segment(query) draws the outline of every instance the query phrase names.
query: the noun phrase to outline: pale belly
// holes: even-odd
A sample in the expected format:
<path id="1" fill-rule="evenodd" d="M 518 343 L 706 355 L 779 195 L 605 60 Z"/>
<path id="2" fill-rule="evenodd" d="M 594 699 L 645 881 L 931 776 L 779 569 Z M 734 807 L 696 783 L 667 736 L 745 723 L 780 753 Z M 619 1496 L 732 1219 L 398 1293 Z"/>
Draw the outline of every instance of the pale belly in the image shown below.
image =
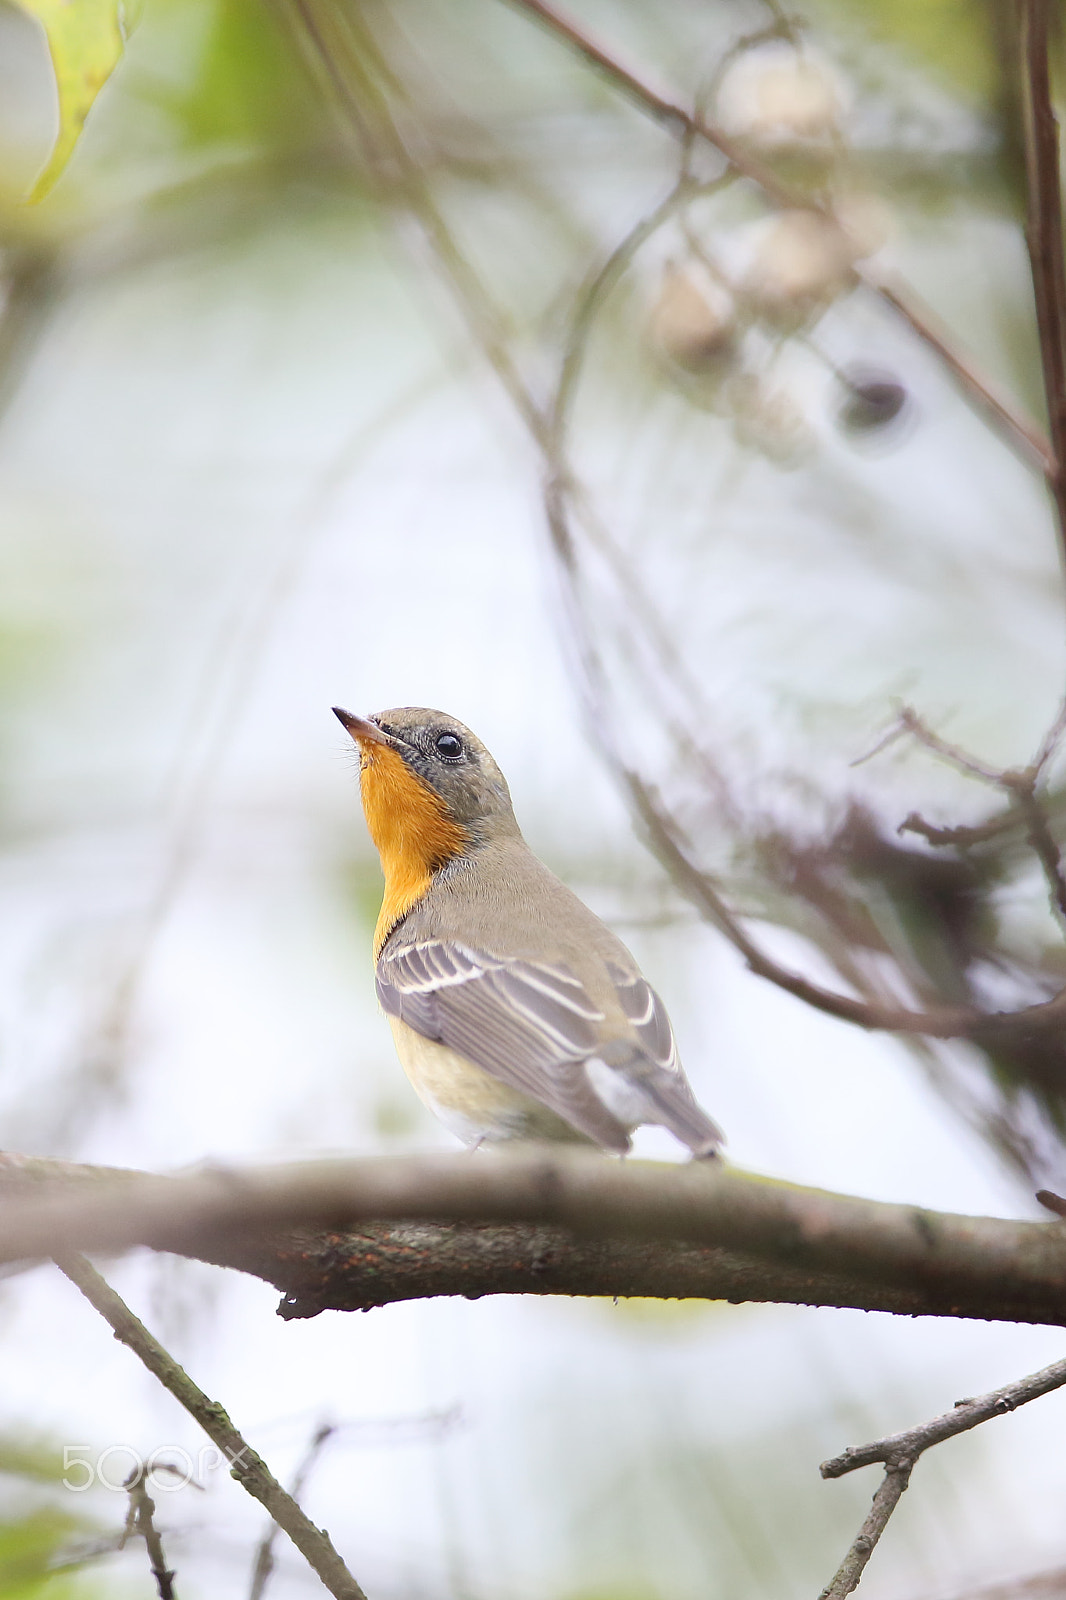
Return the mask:
<path id="1" fill-rule="evenodd" d="M 420 1098 L 447 1128 L 468 1145 L 486 1142 L 529 1139 L 589 1143 L 593 1142 L 545 1106 L 499 1080 L 444 1045 L 427 1039 L 396 1017 L 388 1017 L 400 1062 Z"/>

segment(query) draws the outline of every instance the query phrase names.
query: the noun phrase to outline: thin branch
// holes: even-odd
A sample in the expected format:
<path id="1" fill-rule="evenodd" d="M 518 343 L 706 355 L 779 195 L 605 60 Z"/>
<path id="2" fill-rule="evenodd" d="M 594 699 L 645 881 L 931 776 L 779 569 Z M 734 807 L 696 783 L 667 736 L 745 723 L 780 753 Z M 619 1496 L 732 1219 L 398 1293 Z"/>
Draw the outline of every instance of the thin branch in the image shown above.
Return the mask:
<path id="1" fill-rule="evenodd" d="M 155 1503 L 148 1494 L 146 1484 L 146 1467 L 142 1464 L 133 1470 L 124 1485 L 129 1497 L 129 1511 L 121 1548 L 135 1531 L 143 1539 L 149 1558 L 151 1573 L 155 1579 L 159 1600 L 177 1600 L 173 1585 L 175 1572 L 167 1567 L 162 1541 L 154 1521 Z"/>
<path id="2" fill-rule="evenodd" d="M 1047 435 L 1007 391 L 956 344 L 946 324 L 918 295 L 916 291 L 896 275 L 880 270 L 874 262 L 865 262 L 855 269 L 862 282 L 897 312 L 937 355 L 956 380 L 965 396 L 976 409 L 984 414 L 1020 459 L 1048 478 L 1054 470 L 1055 460 Z"/>
<path id="3" fill-rule="evenodd" d="M 900 710 L 898 720 L 899 731 L 911 734 L 917 741 L 965 774 L 990 785 L 1001 789 L 1007 786 L 1007 774 L 1001 769 L 996 769 L 976 759 L 960 747 L 951 743 L 935 733 L 913 707 L 903 705 Z"/>
<path id="4" fill-rule="evenodd" d="M 407 150 L 377 81 L 389 77 L 374 40 L 358 13 L 316 0 L 283 0 L 283 11 L 296 24 L 295 35 L 318 78 L 329 84 L 346 119 L 347 129 L 376 174 L 389 180 L 381 185 L 384 200 L 397 198 L 417 221 L 446 273 L 460 308 L 523 423 L 537 443 L 544 441 L 545 418 L 509 350 L 503 323 L 474 269 L 456 248 L 442 216 L 432 200 L 422 175 Z"/>
<path id="5" fill-rule="evenodd" d="M 730 939 L 754 974 L 764 978 L 819 1011 L 867 1029 L 912 1034 L 941 1039 L 968 1038 L 979 1044 L 1025 1039 L 1034 1033 L 1060 1029 L 1066 1019 L 1066 990 L 1061 990 L 1048 1000 L 1010 1012 L 983 1012 L 967 1006 L 935 1006 L 921 1012 L 848 996 L 818 985 L 774 960 L 748 934 L 742 922 L 732 912 L 711 878 L 691 860 L 672 820 L 663 811 L 650 787 L 634 772 L 623 768 L 626 783 L 647 832 L 651 847 L 679 889 Z M 1049 879 L 1056 907 L 1061 871 Z M 1051 869 L 1051 860 L 1040 857 L 1046 873 Z"/>
<path id="6" fill-rule="evenodd" d="M 1023 824 L 1028 841 L 1044 875 L 1053 914 L 1066 931 L 1066 877 L 1063 873 L 1063 860 L 1037 791 L 1041 771 L 1050 759 L 1063 729 L 1063 711 L 1058 716 L 1042 742 L 1033 763 L 1025 768 L 992 768 L 935 733 L 910 705 L 900 710 L 900 730 L 909 733 L 928 749 L 966 774 L 1007 794 Z M 927 826 L 912 816 L 903 825 L 928 836 Z M 955 829 L 956 834 L 965 834 L 969 844 L 981 830 Z M 993 826 L 997 831 L 1002 824 L 997 820 Z"/>
<path id="7" fill-rule="evenodd" d="M 1023 78 L 1022 93 L 1027 186 L 1026 240 L 1029 253 L 1053 461 L 1046 477 L 1055 509 L 1061 558 L 1066 562 L 1066 280 L 1058 128 L 1051 97 L 1048 55 L 1048 34 L 1052 9 L 1050 0 L 1021 0 L 1021 22 Z"/>
<path id="8" fill-rule="evenodd" d="M 876 1493 L 870 1513 L 833 1580 L 822 1593 L 820 1600 L 842 1600 L 857 1587 L 864 1569 L 907 1484 L 916 1461 L 929 1448 L 1066 1385 L 1066 1361 L 1059 1361 L 1032 1375 L 983 1396 L 956 1401 L 953 1410 L 916 1427 L 846 1451 L 822 1463 L 820 1470 L 823 1479 L 836 1479 L 859 1468 L 882 1462 L 885 1466 L 885 1475 Z"/>
<path id="9" fill-rule="evenodd" d="M 1018 785 L 1015 794 L 1015 804 L 1025 823 L 1028 842 L 1039 860 L 1048 888 L 1050 905 L 1061 926 L 1066 930 L 1066 876 L 1064 876 L 1060 849 L 1051 831 L 1047 817 L 1036 795 L 1032 784 Z"/>
<path id="10" fill-rule="evenodd" d="M 305 1453 L 296 1470 L 290 1492 L 295 1503 L 299 1504 L 311 1472 L 321 1456 L 327 1443 L 337 1431 L 333 1423 L 322 1423 L 315 1431 Z M 261 1600 L 274 1569 L 274 1548 L 278 1531 L 277 1521 L 271 1520 L 257 1550 L 248 1600 Z"/>
<path id="11" fill-rule="evenodd" d="M 694 113 L 651 84 L 546 0 L 509 0 L 517 9 L 531 14 L 601 72 L 637 106 L 678 135 L 701 138 L 716 148 L 737 171 L 758 187 L 771 203 L 781 208 L 817 210 L 809 196 L 793 192 L 766 163 L 712 122 Z M 1055 468 L 1055 457 L 1050 444 L 1036 424 L 956 347 L 947 331 L 910 288 L 871 265 L 854 267 L 856 278 L 879 295 L 944 362 L 970 401 L 988 416 L 1011 447 L 1030 464 L 1051 475 Z"/>
<path id="12" fill-rule="evenodd" d="M 874 1496 L 870 1511 L 839 1569 L 830 1583 L 821 1593 L 819 1600 L 842 1600 L 857 1587 L 867 1563 L 889 1520 L 908 1485 L 913 1463 L 906 1461 L 886 1465 L 885 1473 Z"/>
<path id="13" fill-rule="evenodd" d="M 897 829 L 897 834 L 912 833 L 924 838 L 931 845 L 942 847 L 968 848 L 988 842 L 1017 827 L 1019 819 L 1013 810 L 993 817 L 983 823 L 971 826 L 938 826 L 927 821 L 917 812 L 910 812 Z"/>
<path id="14" fill-rule="evenodd" d="M 344 1565 L 326 1533 L 315 1526 L 268 1470 L 265 1464 L 234 1427 L 221 1405 L 209 1399 L 134 1315 L 121 1298 L 83 1257 L 69 1253 L 69 1249 L 55 1256 L 57 1265 L 112 1327 L 117 1339 L 128 1346 L 199 1424 L 225 1456 L 232 1476 L 265 1507 L 269 1514 L 287 1534 L 336 1600 L 366 1600 L 364 1593 Z"/>
<path id="15" fill-rule="evenodd" d="M 614 1163 L 597 1154 L 534 1146 L 496 1154 L 339 1160 L 168 1177 L 132 1174 L 56 1182 L 32 1178 L 9 1185 L 0 1212 L 0 1258 L 8 1261 L 56 1254 L 57 1249 L 122 1250 L 141 1245 L 265 1271 L 260 1264 L 279 1251 L 279 1232 L 324 1229 L 335 1237 L 309 1242 L 298 1235 L 281 1241 L 292 1276 L 307 1283 L 309 1265 L 332 1261 L 343 1279 L 346 1250 L 364 1265 L 363 1294 L 372 1304 L 381 1302 L 374 1257 L 380 1233 L 340 1237 L 367 1222 L 448 1222 L 553 1228 L 583 1240 L 659 1242 L 723 1250 L 748 1260 L 703 1263 L 704 1282 L 732 1274 L 744 1298 L 776 1299 L 775 1281 L 790 1299 L 815 1299 L 827 1286 L 847 1303 L 896 1310 L 906 1303 L 936 1314 L 1066 1324 L 1066 1231 L 1060 1224 L 960 1216 L 808 1189 L 724 1169 L 720 1163 Z M 434 1288 L 423 1273 L 421 1292 L 503 1292 L 504 1286 L 527 1287 L 538 1271 L 527 1259 L 519 1272 L 494 1283 L 491 1271 L 467 1279 L 446 1260 Z M 604 1257 L 624 1292 L 627 1261 L 636 1279 L 653 1271 L 639 1250 Z M 683 1280 L 672 1285 L 664 1266 L 654 1292 L 664 1295 L 690 1292 L 700 1264 L 689 1262 Z M 476 1256 L 477 1235 L 467 1235 L 466 1259 Z M 744 1266 L 758 1294 L 743 1292 Z M 583 1292 L 576 1273 L 564 1292 Z M 227 1420 L 225 1440 L 238 1439 Z M 752 1278 L 752 1262 L 767 1269 Z"/>
<path id="16" fill-rule="evenodd" d="M 1056 752 L 1066 731 L 1066 699 L 1064 699 L 1054 720 L 1048 729 L 1030 765 L 1037 781 L 1042 778 L 1046 767 Z"/>
<path id="17" fill-rule="evenodd" d="M 859 1447 L 850 1447 L 838 1456 L 828 1459 L 819 1467 L 823 1479 L 836 1479 L 864 1466 L 907 1458 L 913 1461 L 930 1447 L 971 1429 L 994 1417 L 1010 1413 L 1022 1405 L 1066 1385 L 1066 1360 L 1060 1360 L 1022 1379 L 979 1397 L 970 1397 L 956 1402 L 952 1410 L 915 1427 Z"/>

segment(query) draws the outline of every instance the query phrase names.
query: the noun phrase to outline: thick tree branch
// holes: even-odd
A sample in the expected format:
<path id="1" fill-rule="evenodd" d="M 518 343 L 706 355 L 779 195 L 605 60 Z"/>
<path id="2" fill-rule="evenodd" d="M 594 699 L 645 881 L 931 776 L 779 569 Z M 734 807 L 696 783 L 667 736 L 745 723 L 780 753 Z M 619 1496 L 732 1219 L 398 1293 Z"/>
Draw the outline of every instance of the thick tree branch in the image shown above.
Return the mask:
<path id="1" fill-rule="evenodd" d="M 886 1471 L 875 1495 L 871 1510 L 836 1575 L 824 1591 L 819 1600 L 842 1600 L 857 1587 L 864 1569 L 877 1542 L 909 1482 L 911 1472 L 921 1454 L 929 1448 L 997 1416 L 1003 1415 L 1066 1384 L 1066 1361 L 1059 1361 L 1032 1375 L 983 1396 L 956 1401 L 953 1410 L 916 1427 L 860 1447 L 849 1448 L 841 1455 L 823 1462 L 820 1469 L 823 1479 L 838 1478 L 868 1464 L 883 1463 Z"/>
<path id="2" fill-rule="evenodd" d="M 1066 1325 L 1066 1231 L 1059 1222 L 1035 1223 L 947 1214 L 799 1188 L 697 1162 L 682 1166 L 610 1161 L 597 1154 L 531 1147 L 501 1155 L 408 1157 L 339 1161 L 161 1177 L 106 1172 L 56 1181 L 53 1168 L 6 1158 L 0 1166 L 0 1260 L 33 1258 L 71 1249 L 114 1251 L 145 1245 L 255 1272 L 286 1290 L 288 1315 L 308 1315 L 326 1306 L 368 1306 L 422 1295 L 549 1292 L 759 1299 Z"/>
<path id="3" fill-rule="evenodd" d="M 366 1600 L 365 1594 L 348 1571 L 324 1530 L 319 1530 L 271 1474 L 263 1461 L 237 1431 L 222 1406 L 208 1398 L 125 1304 L 90 1263 L 71 1251 L 56 1255 L 56 1264 L 112 1327 L 116 1338 L 131 1350 L 198 1423 L 225 1456 L 232 1476 L 263 1505 L 275 1522 L 283 1529 L 336 1600 Z"/>
<path id="4" fill-rule="evenodd" d="M 1049 424 L 1052 459 L 1046 478 L 1056 512 L 1060 551 L 1066 562 L 1066 280 L 1058 128 L 1051 97 L 1048 52 L 1048 35 L 1052 8 L 1049 0 L 1022 0 L 1021 13 L 1023 82 L 1022 91 L 1027 184 L 1026 238 L 1030 260 Z"/>

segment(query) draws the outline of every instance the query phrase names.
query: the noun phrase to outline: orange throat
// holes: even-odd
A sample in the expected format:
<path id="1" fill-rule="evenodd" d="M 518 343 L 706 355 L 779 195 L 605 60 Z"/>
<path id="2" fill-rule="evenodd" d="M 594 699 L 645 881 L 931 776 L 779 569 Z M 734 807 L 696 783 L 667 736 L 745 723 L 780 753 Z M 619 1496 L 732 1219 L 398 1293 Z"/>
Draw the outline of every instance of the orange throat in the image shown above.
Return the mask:
<path id="1" fill-rule="evenodd" d="M 413 773 L 397 750 L 369 741 L 361 746 L 361 795 L 368 828 L 379 854 L 385 878 L 384 896 L 375 931 L 374 944 L 375 958 L 396 922 L 421 898 L 429 887 L 435 872 L 448 860 L 461 853 L 467 842 L 466 832 L 453 820 L 439 796 Z"/>

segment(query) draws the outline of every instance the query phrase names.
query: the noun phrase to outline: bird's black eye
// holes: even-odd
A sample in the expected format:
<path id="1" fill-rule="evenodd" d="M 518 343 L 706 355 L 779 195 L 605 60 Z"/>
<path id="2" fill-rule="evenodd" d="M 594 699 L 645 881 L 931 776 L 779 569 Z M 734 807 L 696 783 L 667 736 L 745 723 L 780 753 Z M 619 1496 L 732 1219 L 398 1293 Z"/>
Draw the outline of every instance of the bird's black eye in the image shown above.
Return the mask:
<path id="1" fill-rule="evenodd" d="M 455 733 L 446 731 L 438 734 L 434 741 L 434 746 L 438 755 L 445 761 L 457 761 L 463 758 L 464 748 L 461 740 Z"/>

